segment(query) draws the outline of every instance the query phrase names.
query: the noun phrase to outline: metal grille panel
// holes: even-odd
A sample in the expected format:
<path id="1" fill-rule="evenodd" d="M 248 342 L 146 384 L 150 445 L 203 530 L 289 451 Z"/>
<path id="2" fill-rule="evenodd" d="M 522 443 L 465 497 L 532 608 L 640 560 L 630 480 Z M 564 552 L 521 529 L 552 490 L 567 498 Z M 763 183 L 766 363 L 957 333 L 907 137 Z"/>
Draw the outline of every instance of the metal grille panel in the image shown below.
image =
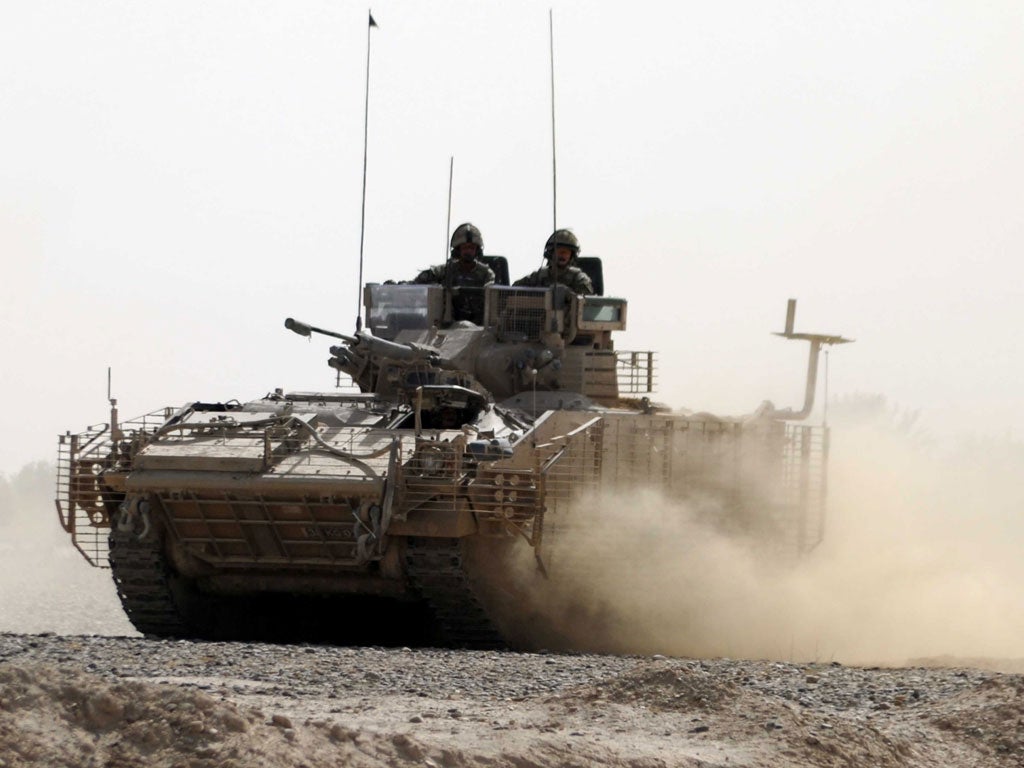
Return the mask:
<path id="1" fill-rule="evenodd" d="M 544 329 L 548 295 L 546 291 L 535 289 L 508 289 L 489 291 L 488 313 L 486 325 L 495 329 L 501 339 L 538 340 Z"/>
<path id="2" fill-rule="evenodd" d="M 536 448 L 546 511 L 555 514 L 564 513 L 580 497 L 598 487 L 602 466 L 602 425 L 600 419 L 595 419 L 547 445 Z"/>
<path id="3" fill-rule="evenodd" d="M 114 462 L 114 446 L 111 439 L 109 424 L 92 425 L 80 434 L 65 433 L 59 436 L 57 465 L 56 506 L 60 522 L 65 531 L 70 534 L 74 545 L 93 566 L 108 567 L 108 530 L 110 526 L 107 504 L 120 501 L 100 487 L 98 476 L 100 472 Z M 119 424 L 125 434 L 135 431 L 152 432 L 167 420 L 174 409 L 165 408 Z"/>
<path id="4" fill-rule="evenodd" d="M 245 498 L 234 494 L 201 494 L 187 493 L 159 494 L 159 502 L 163 507 L 176 539 L 198 558 L 226 567 L 270 565 L 321 566 L 352 564 L 373 558 L 379 548 L 379 526 L 365 513 L 361 514 L 346 499 L 321 499 L 303 496 L 284 500 L 262 497 Z"/>
<path id="5" fill-rule="evenodd" d="M 633 416 L 623 417 L 607 416 L 604 420 L 601 484 L 607 489 L 642 487 L 658 490 L 671 499 L 692 504 L 709 522 L 758 536 L 767 536 L 792 551 L 805 552 L 817 545 L 823 537 L 827 475 L 828 428 L 772 421 L 743 423 L 732 421 Z"/>
<path id="6" fill-rule="evenodd" d="M 418 439 L 408 462 L 402 467 L 399 496 L 395 506 L 397 518 L 405 519 L 410 512 L 449 513 L 457 509 L 464 469 L 463 437 L 460 433 L 455 440 L 438 440 Z"/>
<path id="7" fill-rule="evenodd" d="M 647 394 L 655 391 L 655 353 L 650 351 L 616 351 L 616 369 L 618 389 L 621 394 Z"/>
<path id="8" fill-rule="evenodd" d="M 563 355 L 563 370 L 562 381 L 564 388 L 602 401 L 615 400 L 621 395 L 653 393 L 655 386 L 654 353 L 606 350 L 593 350 L 569 347 Z"/>

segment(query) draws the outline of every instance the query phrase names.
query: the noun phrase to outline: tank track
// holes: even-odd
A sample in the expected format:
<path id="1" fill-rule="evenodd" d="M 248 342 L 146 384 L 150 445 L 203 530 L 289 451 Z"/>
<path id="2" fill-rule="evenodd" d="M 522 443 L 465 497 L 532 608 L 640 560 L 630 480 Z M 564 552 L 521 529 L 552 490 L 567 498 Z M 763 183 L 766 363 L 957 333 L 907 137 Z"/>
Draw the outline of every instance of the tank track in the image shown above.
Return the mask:
<path id="1" fill-rule="evenodd" d="M 186 637 L 191 634 L 189 625 L 185 621 L 175 600 L 161 543 L 158 539 L 140 541 L 132 531 L 121 531 L 115 523 L 109 536 L 109 562 L 119 598 L 128 617 L 137 630 L 145 635 L 164 637 Z"/>
<path id="2" fill-rule="evenodd" d="M 412 538 L 407 541 L 405 558 L 409 577 L 414 587 L 429 605 L 433 612 L 442 634 L 441 639 L 445 646 L 474 649 L 500 649 L 508 646 L 474 591 L 470 579 L 463 566 L 463 553 L 460 538 Z"/>

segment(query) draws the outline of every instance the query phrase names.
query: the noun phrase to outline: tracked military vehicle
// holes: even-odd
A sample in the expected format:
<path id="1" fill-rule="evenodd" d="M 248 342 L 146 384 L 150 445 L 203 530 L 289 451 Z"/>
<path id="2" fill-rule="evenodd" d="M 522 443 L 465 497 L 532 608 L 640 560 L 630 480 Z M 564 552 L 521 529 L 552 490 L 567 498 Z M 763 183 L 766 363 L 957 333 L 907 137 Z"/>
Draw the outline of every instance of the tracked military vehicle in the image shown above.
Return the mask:
<path id="1" fill-rule="evenodd" d="M 811 341 L 805 408 L 795 412 L 765 404 L 749 417 L 729 418 L 671 413 L 648 400 L 656 385 L 653 352 L 616 350 L 613 336 L 626 327 L 627 302 L 619 297 L 574 295 L 562 286 L 543 289 L 495 285 L 481 290 L 482 322 L 452 321 L 453 292 L 437 285 L 370 285 L 364 287 L 364 328 L 349 336 L 288 319 L 291 331 L 336 337 L 329 363 L 348 386 L 324 392 L 274 392 L 246 403 L 192 402 L 122 422 L 112 400 L 110 422 L 60 437 L 58 508 L 61 524 L 92 565 L 109 567 L 128 618 L 141 633 L 162 637 L 299 636 L 315 633 L 336 639 L 474 647 L 524 645 L 518 572 L 507 566 L 509 556 L 526 553 L 542 584 L 560 574 L 556 553 L 572 547 L 572 531 L 593 524 L 588 512 L 608 491 L 643 488 L 676 500 L 695 499 L 722 525 L 795 553 L 807 552 L 822 539 L 828 447 L 827 428 L 799 424 L 813 404 L 818 349 L 845 339 L 794 333 L 792 302 L 784 336 Z M 586 262 L 600 292 L 600 261 Z"/>

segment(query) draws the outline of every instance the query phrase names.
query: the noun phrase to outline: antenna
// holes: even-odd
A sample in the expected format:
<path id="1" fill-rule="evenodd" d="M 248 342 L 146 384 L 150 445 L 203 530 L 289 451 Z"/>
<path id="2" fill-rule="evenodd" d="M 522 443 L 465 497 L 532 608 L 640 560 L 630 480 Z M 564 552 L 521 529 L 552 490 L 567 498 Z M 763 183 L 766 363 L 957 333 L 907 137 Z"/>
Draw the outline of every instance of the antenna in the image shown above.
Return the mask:
<path id="1" fill-rule="evenodd" d="M 446 225 L 446 238 L 444 262 L 443 308 L 442 322 L 446 324 L 453 320 L 452 295 L 452 259 L 448 249 L 450 242 L 450 219 L 453 177 L 453 168 L 454 158 L 450 155 L 450 165 L 447 220 Z"/>
<path id="2" fill-rule="evenodd" d="M 552 151 L 553 219 L 552 232 L 557 231 L 557 172 L 556 149 L 555 114 L 555 80 L 553 30 L 553 10 L 549 7 L 549 29 L 551 76 L 551 116 L 552 138 Z M 550 260 L 550 266 L 553 284 L 558 285 L 558 258 L 556 252 Z M 557 252 L 557 243 L 554 248 Z"/>
<path id="3" fill-rule="evenodd" d="M 120 428 L 118 415 L 117 400 L 112 397 L 112 368 L 108 365 L 107 376 L 107 396 L 110 406 L 110 433 L 112 442 L 116 443 L 121 440 L 123 434 Z"/>
<path id="4" fill-rule="evenodd" d="M 538 372 L 537 368 L 531 367 L 530 372 L 532 379 L 532 407 L 531 411 L 533 419 L 532 439 L 533 447 L 536 449 L 537 444 L 536 421 L 538 417 L 537 406 L 537 378 Z"/>
<path id="5" fill-rule="evenodd" d="M 370 72 L 370 55 L 371 29 L 377 26 L 372 14 L 372 10 L 368 10 L 366 83 L 364 113 L 364 147 L 360 236 L 356 327 L 357 331 L 361 330 L 362 322 L 362 314 L 361 310 L 363 282 L 363 261 L 364 245 L 366 198 L 367 161 L 368 151 L 368 115 Z"/>
<path id="6" fill-rule="evenodd" d="M 553 10 L 549 8 L 549 28 L 550 50 L 551 80 L 551 116 L 552 138 L 552 150 L 553 220 L 552 231 L 557 230 L 557 175 L 556 152 L 555 111 L 555 80 L 553 32 Z"/>
<path id="7" fill-rule="evenodd" d="M 446 235 L 443 256 L 446 264 L 450 257 L 449 253 L 451 233 L 450 227 L 453 180 L 453 169 L 454 157 L 450 155 L 450 163 L 447 212 L 446 229 Z"/>

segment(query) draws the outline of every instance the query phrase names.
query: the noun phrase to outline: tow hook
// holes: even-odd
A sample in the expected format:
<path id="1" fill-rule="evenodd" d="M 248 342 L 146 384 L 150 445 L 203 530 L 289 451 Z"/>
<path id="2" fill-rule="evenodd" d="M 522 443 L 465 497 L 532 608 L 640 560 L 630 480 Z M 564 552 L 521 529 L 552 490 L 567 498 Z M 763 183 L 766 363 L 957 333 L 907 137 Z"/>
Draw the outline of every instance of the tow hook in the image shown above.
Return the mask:
<path id="1" fill-rule="evenodd" d="M 124 532 L 135 533 L 137 539 L 142 540 L 146 538 L 150 531 L 150 506 L 149 501 L 133 496 L 124 500 L 119 506 L 119 512 L 117 524 L 118 530 Z"/>

